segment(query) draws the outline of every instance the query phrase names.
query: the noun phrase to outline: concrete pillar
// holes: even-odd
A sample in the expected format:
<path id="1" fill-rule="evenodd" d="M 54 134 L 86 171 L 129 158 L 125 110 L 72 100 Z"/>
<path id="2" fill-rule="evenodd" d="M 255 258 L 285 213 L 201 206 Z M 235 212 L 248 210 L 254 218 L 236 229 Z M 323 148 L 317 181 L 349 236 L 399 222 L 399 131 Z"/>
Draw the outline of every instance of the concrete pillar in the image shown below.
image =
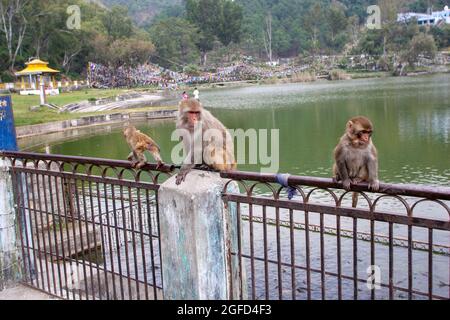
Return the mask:
<path id="1" fill-rule="evenodd" d="M 245 276 L 240 277 L 237 256 L 230 256 L 230 248 L 236 253 L 238 244 L 236 228 L 237 214 L 236 206 L 225 207 L 221 195 L 226 181 L 216 173 L 197 171 L 192 171 L 187 177 L 185 182 L 177 187 L 174 176 L 163 184 L 158 192 L 160 220 L 161 251 L 163 276 L 164 298 L 168 300 L 229 300 L 242 298 L 246 299 L 246 293 Z M 239 190 L 237 184 L 231 184 L 229 190 L 235 192 Z"/>
<path id="2" fill-rule="evenodd" d="M 13 190 L 9 166 L 6 160 L 0 159 L 0 291 L 2 290 L 11 282 L 17 281 L 20 277 L 19 253 L 16 241 L 16 215 L 14 207 Z"/>
<path id="3" fill-rule="evenodd" d="M 16 243 L 16 214 L 14 206 L 14 196 L 11 177 L 9 169 L 9 163 L 0 157 L 0 292 L 10 282 L 17 280 L 20 276 L 19 257 L 19 252 Z M 17 150 L 17 145 L 13 114 L 10 96 L 0 96 L 0 112 L 2 115 L 0 122 L 0 150 Z"/>

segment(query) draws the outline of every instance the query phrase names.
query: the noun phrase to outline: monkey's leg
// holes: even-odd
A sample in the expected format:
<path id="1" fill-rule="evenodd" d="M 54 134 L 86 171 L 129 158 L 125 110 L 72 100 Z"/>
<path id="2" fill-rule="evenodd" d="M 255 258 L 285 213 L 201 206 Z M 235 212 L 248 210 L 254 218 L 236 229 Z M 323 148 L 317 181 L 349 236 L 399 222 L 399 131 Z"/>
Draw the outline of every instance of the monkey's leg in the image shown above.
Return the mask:
<path id="1" fill-rule="evenodd" d="M 140 169 L 145 166 L 147 161 L 146 157 L 144 153 L 142 153 L 138 159 L 138 162 L 136 166 L 136 169 Z"/>

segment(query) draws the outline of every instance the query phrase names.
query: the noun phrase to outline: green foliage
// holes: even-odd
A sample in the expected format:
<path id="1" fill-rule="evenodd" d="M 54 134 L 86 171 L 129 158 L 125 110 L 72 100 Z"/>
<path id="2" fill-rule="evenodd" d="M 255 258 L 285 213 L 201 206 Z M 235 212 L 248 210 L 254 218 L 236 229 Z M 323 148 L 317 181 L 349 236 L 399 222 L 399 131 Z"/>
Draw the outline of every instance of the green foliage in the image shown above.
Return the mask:
<path id="1" fill-rule="evenodd" d="M 236 43 L 240 41 L 241 33 L 241 25 L 243 17 L 242 8 L 239 4 L 228 0 L 186 0 L 187 19 L 197 27 L 198 31 L 198 38 L 197 45 L 203 56 L 203 64 L 205 61 L 205 54 L 213 49 L 214 41 L 217 38 L 223 45 L 227 46 L 232 42 Z"/>
<path id="2" fill-rule="evenodd" d="M 197 31 L 196 27 L 186 20 L 181 18 L 169 18 L 155 23 L 149 30 L 150 37 L 156 46 L 156 53 L 153 58 L 153 61 L 164 67 L 174 69 L 179 69 L 180 67 L 190 63 L 194 63 L 198 58 L 199 54 L 196 44 L 197 40 Z"/>

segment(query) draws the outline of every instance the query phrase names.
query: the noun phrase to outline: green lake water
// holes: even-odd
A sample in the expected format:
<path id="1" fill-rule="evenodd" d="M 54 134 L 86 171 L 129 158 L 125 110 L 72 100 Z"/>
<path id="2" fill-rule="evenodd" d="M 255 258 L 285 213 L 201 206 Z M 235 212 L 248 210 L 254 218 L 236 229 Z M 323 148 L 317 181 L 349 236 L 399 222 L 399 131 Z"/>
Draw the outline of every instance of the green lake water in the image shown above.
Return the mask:
<path id="1" fill-rule="evenodd" d="M 364 115 L 372 119 L 375 129 L 373 140 L 379 151 L 380 177 L 382 181 L 394 183 L 413 183 L 450 186 L 450 74 L 423 77 L 356 80 L 337 82 L 320 82 L 308 84 L 267 85 L 210 90 L 201 92 L 201 99 L 204 105 L 230 129 L 269 129 L 278 129 L 280 136 L 280 172 L 288 172 L 292 174 L 326 177 L 331 176 L 333 150 L 343 132 L 348 119 L 357 115 Z M 50 139 L 43 137 L 20 141 L 23 149 L 43 152 L 47 144 L 51 153 L 120 159 L 125 159 L 129 152 L 121 133 L 121 126 L 116 126 L 68 132 Z M 175 126 L 174 120 L 138 123 L 138 128 L 153 137 L 161 146 L 163 158 L 170 163 L 172 147 L 177 144 L 169 139 Z M 239 165 L 240 170 L 259 171 L 261 165 Z"/>

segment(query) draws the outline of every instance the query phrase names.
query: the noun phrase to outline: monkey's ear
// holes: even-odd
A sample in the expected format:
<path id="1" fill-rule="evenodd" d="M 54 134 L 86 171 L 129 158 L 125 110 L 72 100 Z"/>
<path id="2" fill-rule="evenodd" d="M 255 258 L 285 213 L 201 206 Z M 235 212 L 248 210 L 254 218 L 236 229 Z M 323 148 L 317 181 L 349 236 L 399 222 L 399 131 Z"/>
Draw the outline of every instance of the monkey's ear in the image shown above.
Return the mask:
<path id="1" fill-rule="evenodd" d="M 347 124 L 347 129 L 352 129 L 354 125 L 355 124 L 351 121 L 350 120 Z"/>

